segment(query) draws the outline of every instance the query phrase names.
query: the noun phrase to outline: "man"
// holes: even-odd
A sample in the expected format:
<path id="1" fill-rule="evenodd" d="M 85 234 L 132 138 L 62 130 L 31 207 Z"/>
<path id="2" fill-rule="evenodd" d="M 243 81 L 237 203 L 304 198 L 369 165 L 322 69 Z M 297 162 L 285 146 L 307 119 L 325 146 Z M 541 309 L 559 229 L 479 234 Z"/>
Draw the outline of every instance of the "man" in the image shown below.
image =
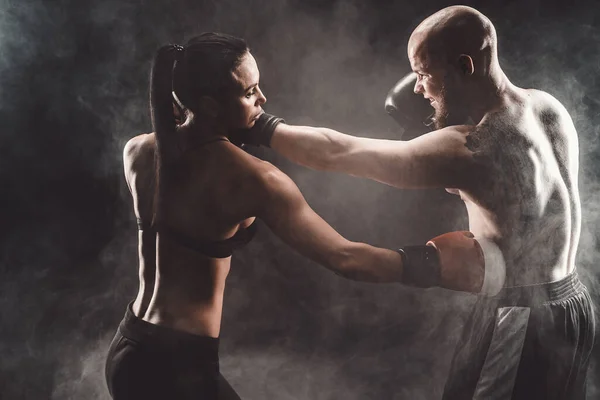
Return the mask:
<path id="1" fill-rule="evenodd" d="M 467 207 L 470 231 L 477 237 L 492 241 L 502 250 L 506 265 L 505 287 L 497 296 L 480 298 L 466 326 L 454 357 L 443 399 L 584 399 L 587 369 L 594 336 L 594 321 L 590 297 L 575 273 L 575 258 L 580 232 L 581 214 L 578 190 L 578 142 L 576 130 L 567 111 L 555 98 L 545 92 L 513 86 L 498 63 L 496 31 L 489 19 L 475 9 L 463 6 L 454 6 L 443 9 L 424 20 L 413 32 L 408 43 L 408 54 L 412 69 L 417 75 L 414 92 L 429 100 L 435 111 L 433 119 L 437 130 L 408 141 L 379 140 L 349 136 L 330 129 L 285 125 L 280 119 L 265 114 L 243 141 L 268 145 L 298 164 L 316 169 L 342 172 L 371 179 L 400 188 L 425 188 L 442 187 L 461 197 Z"/>

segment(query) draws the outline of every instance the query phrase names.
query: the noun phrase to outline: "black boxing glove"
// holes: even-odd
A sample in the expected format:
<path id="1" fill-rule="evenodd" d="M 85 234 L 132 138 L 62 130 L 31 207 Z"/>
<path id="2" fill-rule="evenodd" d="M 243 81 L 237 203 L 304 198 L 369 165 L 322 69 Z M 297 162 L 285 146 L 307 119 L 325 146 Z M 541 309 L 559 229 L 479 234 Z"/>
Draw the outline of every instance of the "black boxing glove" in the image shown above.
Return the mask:
<path id="1" fill-rule="evenodd" d="M 252 128 L 238 131 L 231 135 L 229 139 L 235 144 L 239 146 L 245 144 L 270 147 L 271 138 L 277 125 L 282 122 L 285 123 L 284 119 L 268 114 L 263 112 L 258 118 Z"/>
<path id="2" fill-rule="evenodd" d="M 417 136 L 430 130 L 432 123 L 433 110 L 429 101 L 422 96 L 414 93 L 414 89 L 417 79 L 417 73 L 411 72 L 398 81 L 394 87 L 389 91 L 385 101 L 385 111 L 404 129 L 403 134 L 408 131 L 415 134 L 410 136 Z"/>

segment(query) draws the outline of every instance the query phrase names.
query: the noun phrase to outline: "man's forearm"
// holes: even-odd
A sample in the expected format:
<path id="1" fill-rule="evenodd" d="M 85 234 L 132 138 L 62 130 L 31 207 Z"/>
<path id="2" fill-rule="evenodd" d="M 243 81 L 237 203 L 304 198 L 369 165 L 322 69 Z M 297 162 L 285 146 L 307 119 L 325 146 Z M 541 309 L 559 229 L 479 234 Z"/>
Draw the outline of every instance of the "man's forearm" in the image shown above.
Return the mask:
<path id="1" fill-rule="evenodd" d="M 335 170 L 339 164 L 337 161 L 350 150 L 354 137 L 326 128 L 320 128 L 279 124 L 276 128 L 271 141 L 271 147 L 279 153 L 292 161 L 296 163 L 313 169 L 322 170 Z"/>

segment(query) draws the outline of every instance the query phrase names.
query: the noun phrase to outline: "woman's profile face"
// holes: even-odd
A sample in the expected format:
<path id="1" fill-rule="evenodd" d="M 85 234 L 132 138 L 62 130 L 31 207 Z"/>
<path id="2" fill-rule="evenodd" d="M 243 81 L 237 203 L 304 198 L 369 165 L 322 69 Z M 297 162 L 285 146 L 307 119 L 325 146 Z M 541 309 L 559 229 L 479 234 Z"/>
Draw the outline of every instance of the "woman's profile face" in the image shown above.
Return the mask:
<path id="1" fill-rule="evenodd" d="M 261 106 L 266 102 L 266 98 L 259 87 L 259 83 L 260 75 L 257 64 L 254 58 L 249 52 L 243 57 L 240 64 L 232 73 L 235 84 L 235 88 L 232 95 L 228 97 L 225 107 L 225 113 L 226 123 L 229 129 L 247 129 L 252 127 L 258 117 L 263 111 Z"/>

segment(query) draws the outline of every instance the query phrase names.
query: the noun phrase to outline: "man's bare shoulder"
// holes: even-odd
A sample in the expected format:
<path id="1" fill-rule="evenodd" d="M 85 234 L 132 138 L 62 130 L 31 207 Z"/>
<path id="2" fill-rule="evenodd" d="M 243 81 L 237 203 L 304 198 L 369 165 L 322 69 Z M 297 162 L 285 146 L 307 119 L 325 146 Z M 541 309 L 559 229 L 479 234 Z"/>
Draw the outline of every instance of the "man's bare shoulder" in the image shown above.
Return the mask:
<path id="1" fill-rule="evenodd" d="M 561 108 L 560 107 L 564 108 L 558 99 L 557 100 L 554 96 L 547 92 L 542 90 L 529 88 L 531 89 L 524 89 L 525 91 L 534 101 L 539 102 L 540 105 L 552 106 Z"/>
<path id="2" fill-rule="evenodd" d="M 572 121 L 568 111 L 560 101 L 550 94 L 541 90 L 535 89 L 526 89 L 518 88 L 508 95 L 503 105 L 485 115 L 478 125 L 476 130 L 483 131 L 494 131 L 498 130 L 524 133 L 530 130 L 531 126 L 527 122 L 532 114 L 544 127 L 556 126 L 563 128 L 572 125 Z"/>
<path id="3" fill-rule="evenodd" d="M 544 91 L 535 89 L 527 89 L 527 93 L 530 94 L 532 101 L 532 106 L 546 123 L 552 123 L 569 122 L 571 121 L 571 117 L 565 106 L 556 98 L 552 95 Z"/>
<path id="4" fill-rule="evenodd" d="M 536 96 L 537 102 L 534 109 L 539 120 L 552 143 L 559 148 L 569 148 L 575 150 L 578 144 L 577 130 L 571 117 L 565 106 L 557 99 L 548 93 L 537 90 L 532 90 L 532 96 Z"/>
<path id="5" fill-rule="evenodd" d="M 465 145 L 469 140 L 469 138 L 479 130 L 479 127 L 475 125 L 452 125 L 454 126 L 449 126 L 433 131 L 411 141 L 423 145 L 433 146 L 441 150 L 445 149 L 447 150 L 458 149 L 463 150 L 465 149 Z"/>
<path id="6" fill-rule="evenodd" d="M 407 142 L 397 141 L 398 144 L 407 143 L 432 142 L 457 141 L 464 141 L 467 136 L 478 129 L 476 125 L 468 125 L 454 125 L 448 126 L 429 132 Z M 394 142 L 386 140 L 380 142 L 383 144 L 392 143 Z"/>

